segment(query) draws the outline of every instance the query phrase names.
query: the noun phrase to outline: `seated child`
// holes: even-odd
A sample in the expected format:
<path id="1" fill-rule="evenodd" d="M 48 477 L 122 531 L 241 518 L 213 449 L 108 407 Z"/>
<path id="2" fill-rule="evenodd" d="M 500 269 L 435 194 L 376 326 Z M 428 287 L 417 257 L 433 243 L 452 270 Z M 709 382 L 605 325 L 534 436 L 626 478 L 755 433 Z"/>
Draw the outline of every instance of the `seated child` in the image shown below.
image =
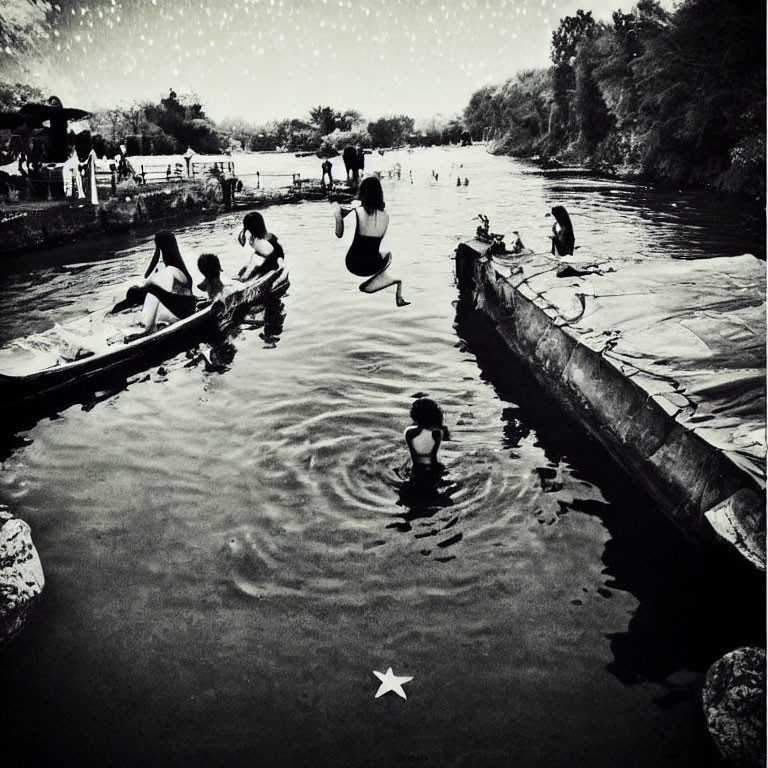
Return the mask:
<path id="1" fill-rule="evenodd" d="M 221 279 L 222 269 L 218 258 L 215 254 L 207 253 L 203 253 L 198 259 L 197 265 L 198 269 L 205 279 L 197 285 L 199 289 L 207 293 L 209 299 L 213 300 L 225 289 Z"/>

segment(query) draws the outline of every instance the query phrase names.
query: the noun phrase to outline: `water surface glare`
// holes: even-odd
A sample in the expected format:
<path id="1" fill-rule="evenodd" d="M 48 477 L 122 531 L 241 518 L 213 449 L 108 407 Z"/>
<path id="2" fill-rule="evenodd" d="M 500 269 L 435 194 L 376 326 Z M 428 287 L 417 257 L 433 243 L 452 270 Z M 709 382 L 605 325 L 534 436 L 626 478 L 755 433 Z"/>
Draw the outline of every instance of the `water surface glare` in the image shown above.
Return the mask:
<path id="1" fill-rule="evenodd" d="M 527 245 L 543 250 L 551 221 L 543 215 L 556 202 L 569 207 L 579 243 L 598 254 L 638 252 L 655 259 L 732 255 L 765 246 L 757 214 L 700 194 L 676 195 L 576 176 L 542 177 L 529 166 L 475 148 L 388 153 L 379 161 L 391 223 L 389 241 L 410 307 L 396 309 L 392 291 L 364 296 L 343 266 L 347 243 L 336 240 L 327 203 L 271 207 L 263 215 L 285 247 L 291 283 L 286 297 L 248 316 L 226 345 L 203 344 L 130 379 L 127 387 L 103 391 L 18 435 L 0 473 L 0 499 L 30 524 L 48 578 L 44 599 L 26 631 L 0 655 L 0 718 L 7 732 L 0 748 L 2 766 L 591 766 L 720 766 L 698 703 L 703 671 L 718 655 L 745 642 L 761 642 L 765 614 L 745 620 L 734 593 L 760 607 L 760 585 L 738 571 L 696 555 L 631 482 L 545 402 L 522 371 L 496 357 L 488 332 L 458 301 L 451 260 L 457 243 L 472 233 L 482 210 L 496 231 L 520 230 Z M 3 272 L 0 299 L 3 340 L 28 333 L 111 303 L 141 271 L 152 250 L 148 238 L 104 248 L 101 261 L 71 245 L 26 272 L 18 259 Z M 407 483 L 407 452 L 402 438 L 413 396 L 424 392 L 442 405 L 451 434 L 441 453 L 448 471 L 429 495 Z M 230 275 L 244 260 L 235 238 L 241 215 L 227 215 L 178 230 L 181 251 L 191 268 L 202 251 L 216 252 Z M 379 681 L 371 673 L 388 669 L 411 677 L 405 701 L 392 694 L 374 700 Z M 320 161 L 270 157 L 266 162 L 318 173 Z M 386 171 L 400 161 L 403 176 L 390 180 Z M 224 367 L 205 365 L 218 355 Z"/>

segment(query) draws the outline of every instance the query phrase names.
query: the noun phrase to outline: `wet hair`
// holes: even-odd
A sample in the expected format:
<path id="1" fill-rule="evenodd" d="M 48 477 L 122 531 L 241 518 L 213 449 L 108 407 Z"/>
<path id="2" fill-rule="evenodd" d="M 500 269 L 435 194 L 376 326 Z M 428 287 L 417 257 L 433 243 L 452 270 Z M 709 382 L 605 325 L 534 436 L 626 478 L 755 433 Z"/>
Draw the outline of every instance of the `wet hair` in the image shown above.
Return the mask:
<path id="1" fill-rule="evenodd" d="M 243 220 L 243 229 L 250 232 L 255 237 L 258 239 L 262 239 L 266 237 L 267 231 L 263 216 L 257 212 L 251 212 L 246 214 Z"/>
<path id="2" fill-rule="evenodd" d="M 180 254 L 176 239 L 172 232 L 166 230 L 162 230 L 155 234 L 155 251 L 152 259 L 145 273 L 145 278 L 149 277 L 156 266 L 162 253 L 163 263 L 168 267 L 172 266 L 177 268 L 186 276 L 191 287 L 192 283 L 192 277 L 187 268 Z"/>
<path id="3" fill-rule="evenodd" d="M 373 175 L 362 180 L 360 184 L 358 196 L 366 213 L 371 215 L 378 210 L 384 210 L 385 206 L 381 184 L 380 180 Z"/>
<path id="4" fill-rule="evenodd" d="M 434 401 L 428 398 L 423 397 L 416 400 L 411 407 L 410 414 L 412 421 L 418 426 L 423 429 L 437 429 L 443 427 L 443 413 L 439 405 Z"/>
<path id="5" fill-rule="evenodd" d="M 574 253 L 575 237 L 572 224 L 569 215 L 563 206 L 558 205 L 551 208 L 551 213 L 560 227 L 560 233 L 557 244 L 553 242 L 553 248 L 557 250 L 559 256 L 570 255 Z"/>
<path id="6" fill-rule="evenodd" d="M 197 265 L 199 271 L 207 280 L 214 280 L 218 279 L 222 271 L 219 259 L 215 254 L 209 253 L 204 253 L 198 258 Z"/>
<path id="7" fill-rule="evenodd" d="M 573 232 L 572 223 L 565 207 L 558 205 L 551 209 L 552 214 L 555 219 L 562 228 L 566 228 L 572 232 Z"/>

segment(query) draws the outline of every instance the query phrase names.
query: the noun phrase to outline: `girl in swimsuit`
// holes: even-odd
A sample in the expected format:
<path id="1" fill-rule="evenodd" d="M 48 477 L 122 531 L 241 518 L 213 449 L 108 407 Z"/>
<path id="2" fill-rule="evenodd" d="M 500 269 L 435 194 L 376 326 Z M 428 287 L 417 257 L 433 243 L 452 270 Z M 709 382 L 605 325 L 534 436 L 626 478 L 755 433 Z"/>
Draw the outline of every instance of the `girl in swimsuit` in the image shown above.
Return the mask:
<path id="1" fill-rule="evenodd" d="M 353 241 L 347 253 L 345 262 L 348 270 L 355 275 L 370 278 L 359 285 L 360 291 L 371 293 L 396 285 L 396 304 L 400 307 L 410 304 L 402 298 L 402 281 L 390 275 L 388 271 L 392 260 L 391 253 L 382 254 L 379 250 L 380 244 L 388 228 L 389 216 L 384 210 L 385 206 L 381 184 L 378 178 L 371 176 L 361 182 L 358 195 L 361 203 L 360 207 L 343 209 L 338 203 L 334 204 L 334 213 L 336 221 L 335 235 L 340 239 L 344 233 L 344 218 L 354 210 L 357 224 Z"/>
<path id="2" fill-rule="evenodd" d="M 448 437 L 448 432 L 443 423 L 443 413 L 438 404 L 429 398 L 419 398 L 413 403 L 410 414 L 414 425 L 408 428 L 404 434 L 415 470 L 422 469 L 442 469 L 437 459 L 438 450 L 443 439 Z"/>
<path id="3" fill-rule="evenodd" d="M 140 286 L 134 286 L 129 289 L 126 298 L 112 309 L 113 313 L 143 303 L 141 318 L 142 332 L 126 336 L 126 342 L 155 331 L 158 319 L 171 322 L 188 317 L 196 310 L 196 300 L 192 293 L 192 278 L 180 254 L 175 236 L 169 231 L 160 231 L 155 236 L 155 251 L 145 272 L 145 282 Z M 164 310 L 163 316 L 159 316 L 161 306 Z"/>
<path id="4" fill-rule="evenodd" d="M 238 276 L 243 282 L 264 275 L 273 270 L 277 269 L 284 258 L 284 252 L 275 235 L 268 232 L 262 215 L 257 212 L 252 212 L 245 215 L 243 222 L 243 229 L 238 236 L 238 240 L 241 246 L 245 246 L 247 242 L 254 251 L 248 264 L 239 271 Z"/>
<path id="5" fill-rule="evenodd" d="M 552 254 L 560 256 L 573 255 L 575 243 L 575 237 L 571 221 L 569 215 L 564 207 L 559 205 L 552 208 L 551 212 L 555 220 L 552 229 Z"/>

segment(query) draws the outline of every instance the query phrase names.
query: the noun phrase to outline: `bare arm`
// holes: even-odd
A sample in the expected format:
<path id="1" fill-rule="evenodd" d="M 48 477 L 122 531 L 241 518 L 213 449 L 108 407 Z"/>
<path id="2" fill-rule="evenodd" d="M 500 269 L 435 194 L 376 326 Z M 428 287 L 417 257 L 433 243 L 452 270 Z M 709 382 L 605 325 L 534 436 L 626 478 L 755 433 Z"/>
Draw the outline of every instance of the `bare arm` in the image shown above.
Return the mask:
<path id="1" fill-rule="evenodd" d="M 145 278 L 149 278 L 151 274 L 157 265 L 159 261 L 160 249 L 156 247 L 152 258 L 148 266 L 144 276 Z"/>
<path id="2" fill-rule="evenodd" d="M 342 208 L 339 203 L 333 203 L 332 208 L 335 219 L 335 233 L 337 238 L 343 237 L 344 231 L 344 223 L 343 219 L 355 209 L 351 208 Z"/>
<path id="3" fill-rule="evenodd" d="M 437 463 L 437 454 L 441 444 L 443 436 L 443 429 L 432 430 L 432 437 L 434 441 L 434 445 L 431 454 L 431 459 L 433 463 Z"/>

